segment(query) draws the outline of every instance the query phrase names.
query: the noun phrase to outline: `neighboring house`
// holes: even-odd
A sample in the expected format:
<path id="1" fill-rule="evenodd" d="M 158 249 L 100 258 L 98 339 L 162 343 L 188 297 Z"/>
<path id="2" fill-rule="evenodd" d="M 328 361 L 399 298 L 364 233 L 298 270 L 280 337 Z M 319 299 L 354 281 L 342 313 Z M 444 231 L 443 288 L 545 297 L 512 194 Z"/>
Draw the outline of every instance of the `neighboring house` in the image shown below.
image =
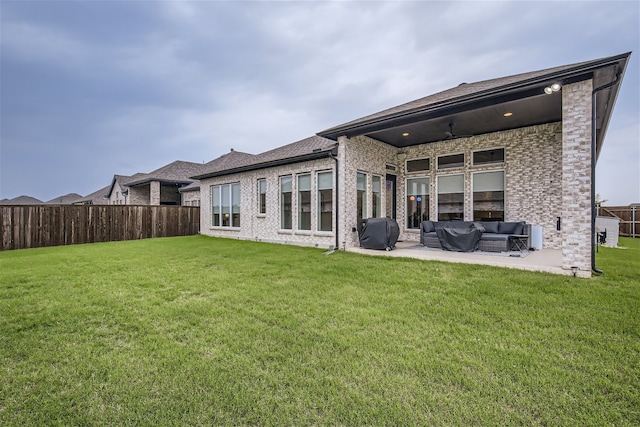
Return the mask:
<path id="1" fill-rule="evenodd" d="M 70 193 L 65 195 L 57 197 L 56 197 L 46 202 L 46 204 L 62 204 L 66 205 L 73 204 L 78 200 L 82 198 L 82 196 L 76 193 Z"/>
<path id="2" fill-rule="evenodd" d="M 200 165 L 201 171 L 205 171 L 210 172 L 220 170 L 226 170 L 252 161 L 255 155 L 237 151 L 231 149 L 231 151 L 207 163 Z M 197 180 L 190 184 L 179 189 L 182 197 L 182 205 L 187 206 L 200 206 L 200 184 Z"/>
<path id="3" fill-rule="evenodd" d="M 105 205 L 110 203 L 106 196 L 108 192 L 111 187 L 110 185 L 102 188 L 84 197 L 79 198 L 72 203 L 75 205 Z"/>
<path id="4" fill-rule="evenodd" d="M 29 205 L 44 204 L 41 200 L 34 198 L 30 196 L 23 195 L 12 199 L 4 199 L 0 200 L 0 204 L 7 205 Z"/>
<path id="5" fill-rule="evenodd" d="M 400 239 L 418 242 L 420 222 L 424 219 L 439 220 L 453 219 L 523 221 L 543 227 L 543 248 L 562 249 L 562 268 L 578 267 L 587 276 L 593 268 L 595 160 L 600 152 L 630 53 L 506 77 L 466 84 L 334 127 L 310 138 L 246 159 L 245 164 L 203 172 L 193 178 L 201 180 L 201 232 L 206 235 L 330 247 L 358 247 L 357 228 L 360 218 L 389 216 L 397 219 L 401 232 Z"/>
<path id="6" fill-rule="evenodd" d="M 182 161 L 175 161 L 150 173 L 141 175 L 126 183 L 128 189 L 125 204 L 140 205 L 181 205 L 181 196 L 178 190 L 194 182 L 190 177 L 201 171 L 202 164 Z M 111 198 L 114 190 L 112 187 L 109 197 Z"/>
<path id="7" fill-rule="evenodd" d="M 120 175 L 113 175 L 112 183 L 108 188 L 105 194 L 105 198 L 107 199 L 107 204 L 118 205 L 135 204 L 133 203 L 129 203 L 129 189 L 128 184 L 142 178 L 148 174 L 138 173 L 132 176 Z"/>

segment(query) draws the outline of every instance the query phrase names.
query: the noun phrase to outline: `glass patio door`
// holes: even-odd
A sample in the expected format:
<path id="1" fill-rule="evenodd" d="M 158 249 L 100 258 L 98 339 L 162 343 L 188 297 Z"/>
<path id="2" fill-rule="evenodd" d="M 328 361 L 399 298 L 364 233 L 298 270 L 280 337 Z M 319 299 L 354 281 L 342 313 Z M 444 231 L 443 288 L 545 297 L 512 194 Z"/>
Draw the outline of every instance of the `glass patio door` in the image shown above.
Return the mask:
<path id="1" fill-rule="evenodd" d="M 386 193 L 385 215 L 387 218 L 391 218 L 396 219 L 396 175 L 388 174 L 386 176 L 386 188 L 385 195 Z"/>

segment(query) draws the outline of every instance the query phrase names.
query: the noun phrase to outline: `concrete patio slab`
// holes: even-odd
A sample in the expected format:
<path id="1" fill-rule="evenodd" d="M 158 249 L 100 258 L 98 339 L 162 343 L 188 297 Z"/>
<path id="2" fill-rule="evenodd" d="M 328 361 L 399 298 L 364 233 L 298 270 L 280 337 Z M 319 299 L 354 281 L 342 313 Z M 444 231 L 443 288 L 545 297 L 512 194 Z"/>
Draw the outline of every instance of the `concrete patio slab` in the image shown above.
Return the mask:
<path id="1" fill-rule="evenodd" d="M 404 257 L 426 260 L 471 264 L 491 265 L 492 266 L 550 273 L 564 275 L 573 275 L 573 271 L 562 268 L 562 255 L 561 250 L 546 249 L 529 252 L 521 258 L 519 253 L 503 254 L 496 254 L 481 252 L 461 253 L 423 247 L 418 242 L 410 241 L 398 242 L 395 249 L 391 251 L 350 248 L 346 251 L 375 256 Z M 582 276 L 584 272 L 579 272 L 578 276 Z"/>

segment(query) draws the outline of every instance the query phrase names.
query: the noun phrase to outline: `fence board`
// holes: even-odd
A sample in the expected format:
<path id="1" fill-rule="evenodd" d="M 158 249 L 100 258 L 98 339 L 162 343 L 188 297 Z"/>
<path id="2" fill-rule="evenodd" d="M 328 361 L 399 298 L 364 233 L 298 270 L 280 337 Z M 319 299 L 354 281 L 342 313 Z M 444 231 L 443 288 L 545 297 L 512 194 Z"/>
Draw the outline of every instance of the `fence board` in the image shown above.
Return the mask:
<path id="1" fill-rule="evenodd" d="M 0 207 L 2 217 L 0 221 L 0 250 L 7 250 L 112 241 L 133 240 L 156 237 L 167 237 L 199 234 L 200 216 L 200 207 L 184 206 L 141 206 L 119 205 L 4 205 Z"/>
<path id="2" fill-rule="evenodd" d="M 640 237 L 640 206 L 606 206 L 608 207 L 601 206 L 598 211 L 600 216 L 607 216 L 617 218 L 620 220 L 620 224 L 619 235 L 626 237 Z"/>

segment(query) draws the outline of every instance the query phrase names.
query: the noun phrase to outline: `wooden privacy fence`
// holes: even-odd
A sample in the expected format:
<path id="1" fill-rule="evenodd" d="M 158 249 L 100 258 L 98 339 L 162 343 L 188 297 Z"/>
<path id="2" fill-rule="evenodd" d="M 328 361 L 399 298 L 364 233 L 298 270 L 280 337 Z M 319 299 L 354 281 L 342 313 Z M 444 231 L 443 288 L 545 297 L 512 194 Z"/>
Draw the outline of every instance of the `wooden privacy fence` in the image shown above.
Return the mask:
<path id="1" fill-rule="evenodd" d="M 91 205 L 0 205 L 2 217 L 0 226 L 1 242 L 0 250 L 20 249 L 53 246 L 164 237 L 191 235 L 199 233 L 200 207 L 176 206 Z"/>
<path id="2" fill-rule="evenodd" d="M 633 206 L 606 206 L 608 207 L 600 206 L 598 209 L 598 216 L 605 216 L 617 218 L 620 220 L 619 235 L 626 237 L 640 237 L 640 206 L 631 205 Z"/>

